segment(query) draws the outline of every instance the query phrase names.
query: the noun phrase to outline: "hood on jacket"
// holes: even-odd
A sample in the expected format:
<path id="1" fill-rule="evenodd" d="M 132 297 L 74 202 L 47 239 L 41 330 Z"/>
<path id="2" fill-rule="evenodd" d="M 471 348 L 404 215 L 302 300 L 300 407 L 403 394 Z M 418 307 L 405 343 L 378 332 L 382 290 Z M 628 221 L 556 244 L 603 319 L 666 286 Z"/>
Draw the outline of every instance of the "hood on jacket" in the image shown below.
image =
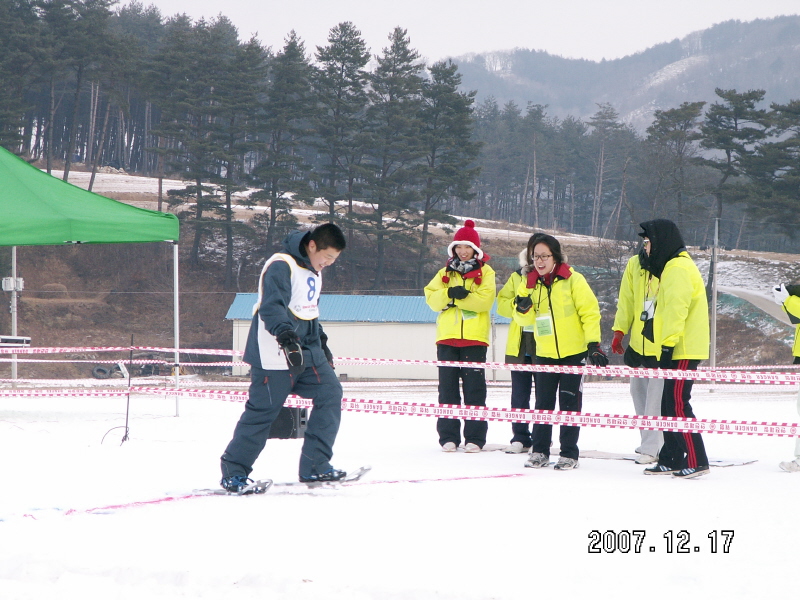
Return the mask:
<path id="1" fill-rule="evenodd" d="M 637 254 L 640 267 L 644 270 L 648 270 L 650 259 L 643 244 L 641 246 Z"/>
<path id="2" fill-rule="evenodd" d="M 650 250 L 649 259 L 645 268 L 656 277 L 660 278 L 667 262 L 686 250 L 682 235 L 674 222 L 666 219 L 657 219 L 640 223 L 642 230 L 638 235 L 643 238 L 647 237 L 650 241 Z"/>
<path id="3" fill-rule="evenodd" d="M 521 275 L 526 276 L 530 271 L 534 270 L 534 266 L 526 261 L 528 261 L 527 247 L 521 251 L 518 255 L 518 261 L 520 268 L 518 271 Z"/>
<path id="4" fill-rule="evenodd" d="M 304 231 L 298 230 L 290 233 L 282 242 L 282 252 L 291 255 L 301 266 L 310 270 L 314 271 L 306 252 L 305 248 L 311 236 L 311 231 Z"/>
<path id="5" fill-rule="evenodd" d="M 572 274 L 571 267 L 566 263 L 559 263 L 554 267 L 553 271 L 542 276 L 540 276 L 537 270 L 533 268 L 527 275 L 527 288 L 534 288 L 538 281 L 542 281 L 543 284 L 549 288 L 556 279 L 568 279 Z"/>

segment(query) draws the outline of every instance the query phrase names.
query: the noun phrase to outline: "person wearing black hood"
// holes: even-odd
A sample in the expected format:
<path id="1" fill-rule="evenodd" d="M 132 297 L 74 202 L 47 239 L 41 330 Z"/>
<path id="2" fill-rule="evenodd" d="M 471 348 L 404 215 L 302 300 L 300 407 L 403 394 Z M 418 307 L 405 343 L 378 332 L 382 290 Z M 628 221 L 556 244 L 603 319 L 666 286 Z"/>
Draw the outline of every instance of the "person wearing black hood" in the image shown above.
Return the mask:
<path id="1" fill-rule="evenodd" d="M 308 483 L 341 480 L 347 473 L 331 467 L 332 448 L 340 425 L 342 389 L 333 367 L 333 357 L 327 345 L 327 337 L 318 321 L 318 303 L 322 285 L 321 272 L 324 267 L 332 265 L 345 247 L 346 240 L 339 227 L 332 223 L 326 223 L 311 231 L 294 231 L 283 241 L 283 251 L 272 255 L 266 262 L 259 278 L 258 299 L 253 309 L 253 316 L 243 360 L 252 366 L 248 401 L 234 431 L 233 437 L 221 458 L 222 487 L 232 493 L 250 493 L 252 481 L 248 477 L 255 461 L 265 446 L 272 425 L 290 392 L 312 400 L 313 406 L 307 425 L 299 463 L 299 481 Z"/>
<path id="2" fill-rule="evenodd" d="M 616 354 L 624 354 L 624 361 L 627 366 L 637 368 L 658 368 L 658 358 L 659 350 L 653 339 L 653 320 L 656 294 L 659 288 L 659 279 L 646 270 L 649 259 L 645 247 L 641 245 L 637 254 L 629 259 L 621 280 L 616 313 L 612 328 L 614 335 L 611 345 L 612 352 Z M 664 379 L 655 378 L 630 377 L 630 391 L 636 415 L 660 416 L 661 406 Z M 663 442 L 662 431 L 641 429 L 640 433 L 641 441 L 636 450 L 638 464 L 648 464 L 656 461 Z M 623 349 L 622 338 L 629 333 L 629 343 L 627 349 Z"/>
<path id="3" fill-rule="evenodd" d="M 655 309 L 653 317 L 653 338 L 655 346 L 660 349 L 659 369 L 696 370 L 700 362 L 708 358 L 710 340 L 708 306 L 704 283 L 699 271 L 686 250 L 680 231 L 672 221 L 664 218 L 640 223 L 642 230 L 639 234 L 643 239 L 648 258 L 646 269 L 660 280 L 655 299 Z M 709 464 L 701 433 L 663 431 L 664 443 L 659 455 L 657 464 L 643 471 L 649 475 L 671 475 L 681 478 L 691 478 L 708 474 Z M 695 418 L 690 402 L 693 380 L 665 379 L 662 397 L 662 416 L 669 417 Z"/>

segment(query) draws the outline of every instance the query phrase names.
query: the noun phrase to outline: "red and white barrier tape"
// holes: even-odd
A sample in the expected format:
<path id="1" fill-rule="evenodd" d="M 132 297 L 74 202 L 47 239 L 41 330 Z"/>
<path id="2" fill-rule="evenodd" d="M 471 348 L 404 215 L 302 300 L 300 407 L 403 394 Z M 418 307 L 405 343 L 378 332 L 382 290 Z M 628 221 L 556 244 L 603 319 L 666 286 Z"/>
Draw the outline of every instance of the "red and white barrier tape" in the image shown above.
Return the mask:
<path id="1" fill-rule="evenodd" d="M 785 369 L 796 370 L 800 369 L 800 364 L 785 364 L 781 365 L 758 365 L 736 366 L 724 367 L 718 366 L 713 369 L 710 367 L 702 366 L 698 367 L 698 370 L 703 371 L 708 371 L 715 370 L 724 371 L 739 370 L 743 371 L 754 370 L 764 370 L 768 371 L 778 369 Z"/>
<path id="2" fill-rule="evenodd" d="M 800 384 L 800 373 L 759 373 L 732 371 L 663 370 L 659 369 L 633 368 L 625 366 L 610 365 L 605 367 L 556 365 L 527 365 L 491 362 L 479 363 L 398 359 L 336 358 L 334 360 L 336 364 L 361 364 L 365 365 L 384 364 L 425 365 L 440 367 L 478 368 L 488 370 L 508 370 L 590 375 L 602 377 L 626 377 L 671 379 L 741 383 Z"/>
<path id="3" fill-rule="evenodd" d="M 706 367 L 693 371 L 646 369 L 636 369 L 625 366 L 612 365 L 605 367 L 583 366 L 525 365 L 492 362 L 480 363 L 454 362 L 426 360 L 335 357 L 335 363 L 343 365 L 424 365 L 434 367 L 448 367 L 477 368 L 489 370 L 511 370 L 591 375 L 601 377 L 613 377 L 662 378 L 729 383 L 759 383 L 792 385 L 800 383 L 800 373 L 784 372 L 754 373 L 746 371 L 753 369 L 767 369 L 772 367 L 751 366 L 741 367 L 737 370 L 733 367 L 726 367 L 710 370 Z M 102 347 L 0 348 L 0 354 L 37 354 L 103 352 L 130 352 L 131 350 L 170 353 L 176 352 L 174 348 L 139 346 L 130 347 Z M 232 350 L 210 349 L 178 349 L 182 355 L 214 355 L 237 356 L 242 353 Z M 189 366 L 242 366 L 246 363 L 225 361 L 210 363 L 180 363 Z M 172 364 L 168 361 L 143 360 L 133 360 L 134 364 Z M 796 369 L 796 366 L 783 365 L 774 367 Z M 75 362 L 107 362 L 80 359 Z"/>
<path id="4" fill-rule="evenodd" d="M 50 359 L 0 358 L 0 363 L 7 363 L 15 361 L 19 363 L 74 363 L 107 364 L 115 365 L 117 364 L 132 365 L 162 365 L 173 366 L 175 361 L 159 360 L 92 360 L 80 359 L 82 360 L 66 359 Z M 188 362 L 180 361 L 180 367 L 195 366 L 205 367 L 214 366 L 221 366 L 228 367 L 240 365 L 246 365 L 246 363 L 223 362 Z"/>
<path id="5" fill-rule="evenodd" d="M 420 416 L 488 421 L 538 423 L 569 426 L 656 430 L 680 432 L 719 433 L 747 435 L 787 437 L 800 437 L 800 426 L 796 423 L 774 423 L 730 420 L 692 419 L 673 417 L 646 417 L 629 415 L 558 411 L 545 411 L 419 403 L 343 398 L 342 407 L 345 411 L 414 416 Z M 132 386 L 129 392 L 161 396 L 243 402 L 247 400 L 248 392 L 243 390 L 195 390 L 168 388 Z M 127 395 L 128 391 L 95 391 L 59 389 L 55 390 L 2 390 L 0 397 L 119 397 Z M 292 395 L 286 401 L 286 407 L 313 408 L 311 400 Z"/>
<path id="6" fill-rule="evenodd" d="M 130 352 L 131 347 L 40 347 L 0 347 L 0 354 L 42 354 L 65 353 L 73 353 L 92 352 L 109 351 Z"/>
<path id="7" fill-rule="evenodd" d="M 774 423 L 726 420 L 695 419 L 674 417 L 649 417 L 561 411 L 545 411 L 483 407 L 468 407 L 452 405 L 382 401 L 342 398 L 342 409 L 346 411 L 413 416 L 420 416 L 488 421 L 537 423 L 572 426 L 654 430 L 697 433 L 723 433 L 745 435 L 788 437 L 800 437 L 800 425 L 796 423 Z M 248 393 L 244 391 L 183 390 L 137 387 L 130 390 L 143 393 L 173 396 L 177 393 L 184 398 L 198 398 L 237 402 L 246 401 Z M 304 408 L 313 408 L 311 400 L 292 395 L 286 401 L 285 406 Z"/>
<path id="8" fill-rule="evenodd" d="M 145 351 L 172 354 L 175 352 L 175 348 L 162 347 L 128 346 L 126 347 L 0 347 L 0 354 L 49 354 L 99 352 L 116 352 Z M 221 349 L 178 349 L 181 354 L 219 355 L 226 356 L 233 356 L 242 355 L 242 351 L 237 351 Z"/>
<path id="9" fill-rule="evenodd" d="M 111 391 L 95 390 L 88 391 L 84 388 L 76 389 L 60 388 L 62 389 L 32 389 L 4 390 L 0 391 L 0 397 L 13 397 L 17 398 L 22 397 L 122 397 L 129 393 L 125 390 L 115 390 Z"/>

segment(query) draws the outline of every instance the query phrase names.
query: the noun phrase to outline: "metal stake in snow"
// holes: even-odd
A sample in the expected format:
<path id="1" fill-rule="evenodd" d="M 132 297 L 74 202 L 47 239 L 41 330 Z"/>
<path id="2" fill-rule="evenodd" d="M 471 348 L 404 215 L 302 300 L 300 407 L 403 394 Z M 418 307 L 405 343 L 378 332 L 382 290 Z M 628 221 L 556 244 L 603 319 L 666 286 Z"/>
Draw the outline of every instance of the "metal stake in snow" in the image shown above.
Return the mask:
<path id="1" fill-rule="evenodd" d="M 131 338 L 128 367 L 128 376 L 127 395 L 126 410 L 125 431 L 120 445 L 129 439 L 128 432 L 129 434 L 129 414 L 131 390 L 131 375 L 133 356 L 134 337 L 132 333 Z"/>
<path id="2" fill-rule="evenodd" d="M 118 363 L 124 374 L 128 378 L 126 397 L 127 395 L 125 425 L 123 426 L 115 427 L 107 431 L 102 438 L 101 443 L 102 444 L 108 434 L 115 429 L 122 428 L 124 429 L 124 433 L 120 445 L 129 440 L 129 415 L 131 391 L 131 372 L 133 361 L 133 336 L 132 334 L 129 352 L 129 358 L 127 369 L 122 362 Z"/>

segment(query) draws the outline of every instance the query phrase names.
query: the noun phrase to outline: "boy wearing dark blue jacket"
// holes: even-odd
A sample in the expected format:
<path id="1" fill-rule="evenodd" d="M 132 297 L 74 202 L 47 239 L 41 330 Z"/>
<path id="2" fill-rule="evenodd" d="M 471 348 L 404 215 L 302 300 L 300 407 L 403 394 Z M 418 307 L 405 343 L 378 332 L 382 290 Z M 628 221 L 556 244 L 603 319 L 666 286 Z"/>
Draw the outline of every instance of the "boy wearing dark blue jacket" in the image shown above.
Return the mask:
<path id="1" fill-rule="evenodd" d="M 333 264 L 345 247 L 346 241 L 341 231 L 335 224 L 327 223 L 311 231 L 294 231 L 283 241 L 283 250 L 267 260 L 260 276 L 258 294 L 243 360 L 251 366 L 249 397 L 231 440 L 221 458 L 222 487 L 231 492 L 240 492 L 252 482 L 248 478 L 255 461 L 264 447 L 272 424 L 290 393 L 313 400 L 313 406 L 307 425 L 299 466 L 299 478 L 301 482 L 337 481 L 345 477 L 346 473 L 331 467 L 332 448 L 340 425 L 342 388 L 332 366 L 332 355 L 327 346 L 327 338 L 318 320 L 322 269 Z"/>

